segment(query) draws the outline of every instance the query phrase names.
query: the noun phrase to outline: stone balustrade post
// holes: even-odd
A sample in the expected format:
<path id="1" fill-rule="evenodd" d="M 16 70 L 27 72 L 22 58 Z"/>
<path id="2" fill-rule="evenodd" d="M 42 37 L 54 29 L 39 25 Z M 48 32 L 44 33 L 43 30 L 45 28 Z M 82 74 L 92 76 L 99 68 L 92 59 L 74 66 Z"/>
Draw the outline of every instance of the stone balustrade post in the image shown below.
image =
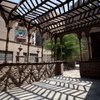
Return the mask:
<path id="1" fill-rule="evenodd" d="M 63 75 L 63 62 L 59 61 L 56 61 L 56 63 L 55 74 L 56 76 L 61 75 Z"/>

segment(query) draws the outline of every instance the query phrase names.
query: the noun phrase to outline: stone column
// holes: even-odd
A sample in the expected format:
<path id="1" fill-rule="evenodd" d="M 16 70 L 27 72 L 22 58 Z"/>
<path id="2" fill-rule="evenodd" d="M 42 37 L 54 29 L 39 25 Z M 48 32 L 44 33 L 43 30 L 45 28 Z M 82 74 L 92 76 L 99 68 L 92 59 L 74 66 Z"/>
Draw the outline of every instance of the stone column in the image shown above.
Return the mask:
<path id="1" fill-rule="evenodd" d="M 9 37 L 11 27 L 7 27 L 7 33 L 6 42 L 5 53 L 5 57 L 4 61 L 6 64 L 7 60 L 7 55 L 8 49 Z"/>

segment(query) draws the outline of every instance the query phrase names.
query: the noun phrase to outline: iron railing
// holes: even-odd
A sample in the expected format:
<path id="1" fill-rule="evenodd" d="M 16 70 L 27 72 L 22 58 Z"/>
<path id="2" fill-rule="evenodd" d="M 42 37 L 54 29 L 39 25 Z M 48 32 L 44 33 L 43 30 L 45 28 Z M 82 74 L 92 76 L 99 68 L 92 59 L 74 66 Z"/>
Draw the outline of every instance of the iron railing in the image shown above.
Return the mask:
<path id="1" fill-rule="evenodd" d="M 50 62 L 46 63 L 14 63 L 0 64 L 0 91 L 7 91 L 5 90 L 10 89 L 14 87 L 18 87 L 24 85 L 25 85 L 38 81 L 43 80 L 47 78 L 52 77 L 56 75 L 60 75 L 61 73 L 61 63 L 63 62 Z"/>

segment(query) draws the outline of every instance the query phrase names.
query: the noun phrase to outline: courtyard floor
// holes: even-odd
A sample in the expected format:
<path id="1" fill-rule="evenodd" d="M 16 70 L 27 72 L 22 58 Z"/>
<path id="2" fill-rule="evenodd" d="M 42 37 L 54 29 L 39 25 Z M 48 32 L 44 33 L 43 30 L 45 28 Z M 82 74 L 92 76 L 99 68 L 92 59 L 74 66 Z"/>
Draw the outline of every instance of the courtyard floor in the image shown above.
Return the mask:
<path id="1" fill-rule="evenodd" d="M 63 76 L 58 76 L 51 78 L 49 78 L 45 80 L 39 82 L 35 82 L 32 84 L 26 85 L 28 86 L 17 87 L 7 91 L 8 92 L 1 92 L 0 95 L 0 100 L 100 100 L 100 80 L 89 79 L 81 78 L 80 77 L 79 71 L 77 67 L 76 69 L 72 70 L 70 70 L 64 71 Z"/>

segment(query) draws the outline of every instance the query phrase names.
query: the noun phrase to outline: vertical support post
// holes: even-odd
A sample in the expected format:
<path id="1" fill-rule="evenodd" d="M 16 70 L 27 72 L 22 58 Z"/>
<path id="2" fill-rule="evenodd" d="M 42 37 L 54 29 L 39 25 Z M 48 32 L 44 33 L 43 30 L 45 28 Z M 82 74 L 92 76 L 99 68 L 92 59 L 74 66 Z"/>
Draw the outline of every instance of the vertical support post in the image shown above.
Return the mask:
<path id="1" fill-rule="evenodd" d="M 81 39 L 79 39 L 80 51 L 80 58 L 82 62 L 82 48 L 81 43 Z"/>
<path id="2" fill-rule="evenodd" d="M 30 41 L 31 35 L 28 30 L 28 42 L 27 53 L 27 62 L 29 62 L 29 51 Z"/>
<path id="3" fill-rule="evenodd" d="M 43 62 L 43 43 L 44 39 L 43 38 L 43 34 L 42 37 L 42 45 L 41 56 L 41 62 Z"/>
<path id="4" fill-rule="evenodd" d="M 11 27 L 7 27 L 7 34 L 6 41 L 5 54 L 5 58 L 4 62 L 6 63 L 7 61 L 7 57 L 8 47 L 9 39 L 9 35 Z"/>
<path id="5" fill-rule="evenodd" d="M 60 59 L 61 61 L 62 59 L 62 37 L 64 36 L 61 36 L 60 39 L 60 47 L 61 51 L 60 54 L 61 52 Z"/>
<path id="6" fill-rule="evenodd" d="M 41 62 L 43 62 L 43 40 L 44 42 L 43 35 L 43 30 L 40 30 L 41 36 Z"/>
<path id="7" fill-rule="evenodd" d="M 57 40 L 57 36 L 55 36 L 54 39 L 54 44 L 55 42 L 54 49 L 54 61 L 58 60 L 57 59 L 57 45 L 56 47 Z"/>
<path id="8" fill-rule="evenodd" d="M 43 35 L 43 30 L 40 30 L 41 34 L 41 62 L 43 62 L 43 40 L 44 42 Z"/>
<path id="9" fill-rule="evenodd" d="M 63 75 L 63 66 L 64 68 L 63 62 L 58 62 L 57 60 L 55 70 L 55 74 L 56 76 L 61 75 Z"/>
<path id="10" fill-rule="evenodd" d="M 91 59 L 90 47 L 89 41 L 89 37 L 87 37 L 88 47 L 89 59 Z"/>
<path id="11" fill-rule="evenodd" d="M 78 36 L 80 49 L 80 59 L 82 62 L 82 52 L 81 39 L 81 33 L 80 30 L 77 34 Z"/>
<path id="12" fill-rule="evenodd" d="M 53 51 L 52 53 L 53 45 L 53 39 L 51 35 L 51 60 L 52 62 L 52 57 Z"/>
<path id="13" fill-rule="evenodd" d="M 90 49 L 89 39 L 89 35 L 90 29 L 87 29 L 86 28 L 85 33 L 87 40 L 88 48 L 89 60 L 91 58 Z"/>
<path id="14" fill-rule="evenodd" d="M 37 52 L 36 62 L 39 62 L 39 52 L 40 52 L 38 48 L 36 52 Z"/>

